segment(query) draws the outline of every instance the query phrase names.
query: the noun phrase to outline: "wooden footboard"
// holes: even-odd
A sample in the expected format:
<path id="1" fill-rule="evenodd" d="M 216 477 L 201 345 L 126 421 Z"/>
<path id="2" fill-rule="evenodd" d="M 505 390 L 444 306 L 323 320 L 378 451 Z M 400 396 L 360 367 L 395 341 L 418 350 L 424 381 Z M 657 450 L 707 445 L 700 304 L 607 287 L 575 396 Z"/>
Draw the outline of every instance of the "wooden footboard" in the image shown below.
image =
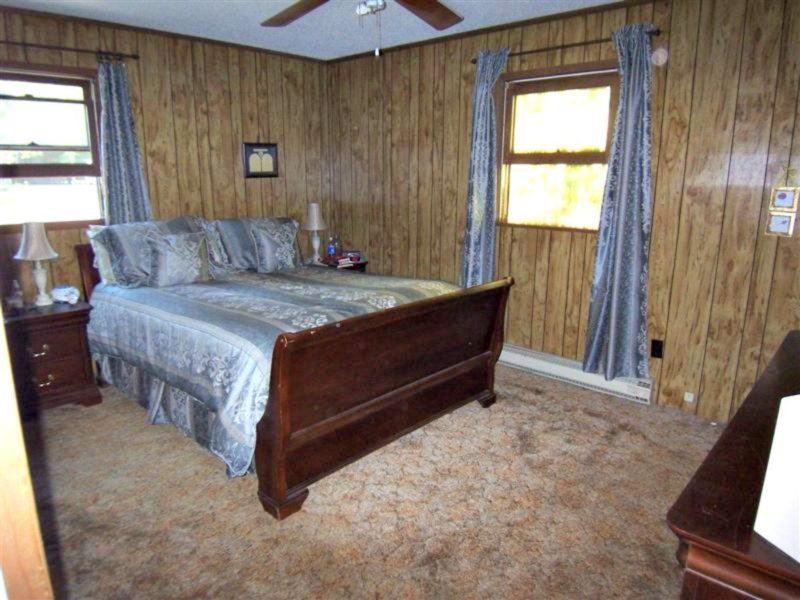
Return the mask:
<path id="1" fill-rule="evenodd" d="M 307 486 L 315 481 L 424 424 L 474 399 L 486 407 L 494 402 L 494 368 L 501 351 L 506 302 L 513 279 L 506 279 L 305 331 L 282 334 L 275 343 L 268 408 L 258 425 L 255 459 L 259 482 L 258 495 L 265 509 L 279 520 L 299 510 L 308 493 Z"/>

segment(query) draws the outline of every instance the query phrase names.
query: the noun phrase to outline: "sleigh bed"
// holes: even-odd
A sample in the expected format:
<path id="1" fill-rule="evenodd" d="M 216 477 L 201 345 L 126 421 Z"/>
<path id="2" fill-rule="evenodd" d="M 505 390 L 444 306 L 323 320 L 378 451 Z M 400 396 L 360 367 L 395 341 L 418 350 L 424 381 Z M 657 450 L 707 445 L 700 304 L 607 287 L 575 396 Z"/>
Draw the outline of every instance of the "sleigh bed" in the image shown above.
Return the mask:
<path id="1" fill-rule="evenodd" d="M 258 496 L 265 510 L 279 520 L 299 510 L 308 494 L 308 485 L 426 423 L 473 400 L 488 408 L 494 401 L 494 371 L 502 346 L 505 308 L 512 280 L 508 278 L 472 288 L 462 289 L 322 325 L 276 335 L 272 351 L 266 407 L 257 420 L 252 460 L 258 479 Z M 89 300 L 100 282 L 91 245 L 76 245 L 85 296 Z M 110 294 L 100 290 L 92 301 L 94 318 L 102 319 L 102 298 Z M 370 275 L 348 274 L 343 277 L 355 277 L 367 282 Z M 180 318 L 192 325 L 188 308 Z M 312 267 L 317 278 L 324 269 Z M 338 277 L 334 269 L 327 277 Z M 198 329 L 204 324 L 194 321 Z"/>

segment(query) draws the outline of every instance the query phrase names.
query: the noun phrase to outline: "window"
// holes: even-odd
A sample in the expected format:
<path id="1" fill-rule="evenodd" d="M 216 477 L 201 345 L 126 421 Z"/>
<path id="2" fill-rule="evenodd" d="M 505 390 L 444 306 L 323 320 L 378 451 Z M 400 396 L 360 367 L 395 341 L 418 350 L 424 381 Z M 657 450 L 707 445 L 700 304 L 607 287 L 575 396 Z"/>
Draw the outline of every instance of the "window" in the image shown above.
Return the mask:
<path id="1" fill-rule="evenodd" d="M 504 94 L 503 156 L 501 174 L 501 221 L 510 224 L 595 231 L 598 227 L 607 167 L 607 156 L 611 139 L 611 117 L 614 113 L 618 94 L 618 75 L 611 67 L 587 72 L 585 66 L 581 72 L 542 76 L 530 76 L 505 82 Z"/>
<path id="2" fill-rule="evenodd" d="M 98 178 L 100 171 L 95 119 L 94 86 L 90 75 L 33 73 L 16 70 L 0 70 L 0 224 L 13 224 L 27 222 L 92 221 L 101 218 Z"/>

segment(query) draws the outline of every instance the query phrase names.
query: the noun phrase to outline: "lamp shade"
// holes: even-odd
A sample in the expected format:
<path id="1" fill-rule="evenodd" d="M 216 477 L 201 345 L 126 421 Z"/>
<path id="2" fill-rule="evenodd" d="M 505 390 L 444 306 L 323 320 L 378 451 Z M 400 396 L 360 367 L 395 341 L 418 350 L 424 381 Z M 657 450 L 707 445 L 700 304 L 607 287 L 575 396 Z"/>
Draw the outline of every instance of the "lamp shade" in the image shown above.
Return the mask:
<path id="1" fill-rule="evenodd" d="M 21 242 L 18 251 L 14 257 L 17 260 L 24 260 L 31 261 L 55 259 L 59 256 L 53 249 L 48 241 L 44 224 L 40 223 L 24 223 Z"/>
<path id="2" fill-rule="evenodd" d="M 316 203 L 309 203 L 308 206 L 307 218 L 303 228 L 309 231 L 318 231 L 326 229 L 326 224 L 322 216 L 320 204 Z"/>

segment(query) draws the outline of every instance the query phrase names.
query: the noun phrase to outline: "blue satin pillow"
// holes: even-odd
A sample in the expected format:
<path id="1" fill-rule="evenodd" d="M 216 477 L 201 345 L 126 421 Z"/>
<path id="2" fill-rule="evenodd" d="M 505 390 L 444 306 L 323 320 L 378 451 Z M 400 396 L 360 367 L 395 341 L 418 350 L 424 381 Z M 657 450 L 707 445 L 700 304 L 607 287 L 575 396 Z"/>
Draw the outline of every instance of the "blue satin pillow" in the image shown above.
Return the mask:
<path id="1" fill-rule="evenodd" d="M 209 266 L 208 246 L 205 232 L 156 236 L 146 238 L 151 254 L 150 273 L 146 284 L 151 287 L 162 287 L 208 281 L 210 279 Z"/>
<path id="2" fill-rule="evenodd" d="M 249 232 L 251 219 L 220 219 L 212 222 L 220 237 L 225 252 L 229 267 L 235 270 L 256 270 L 258 264 L 254 245 Z"/>
<path id="3" fill-rule="evenodd" d="M 296 269 L 300 263 L 299 249 L 297 243 L 298 223 L 291 219 L 283 218 L 253 220 L 250 231 L 256 251 L 257 261 L 257 272 L 266 273 Z"/>
<path id="4" fill-rule="evenodd" d="M 208 222 L 208 226 L 218 232 L 223 252 L 218 254 L 223 255 L 229 270 L 246 270 L 264 272 L 271 272 L 268 266 L 276 264 L 275 259 L 270 254 L 278 248 L 265 241 L 261 246 L 261 256 L 253 232 L 255 230 L 268 232 L 267 235 L 275 235 L 278 229 L 285 226 L 286 237 L 291 234 L 296 256 L 295 267 L 299 264 L 300 256 L 296 238 L 299 227 L 296 221 L 287 217 L 275 217 L 273 218 L 258 218 L 224 219 Z M 214 240 L 209 235 L 210 249 L 212 256 L 212 267 L 214 263 Z M 280 264 L 287 264 L 288 256 L 285 256 Z"/>
<path id="5" fill-rule="evenodd" d="M 150 274 L 151 250 L 147 240 L 165 235 L 184 233 L 196 233 L 202 231 L 202 221 L 195 217 L 182 217 L 174 219 L 161 221 L 149 221 L 110 225 L 95 234 L 91 239 L 92 245 L 101 244 L 107 254 L 116 284 L 125 287 L 135 287 L 146 285 Z"/>

